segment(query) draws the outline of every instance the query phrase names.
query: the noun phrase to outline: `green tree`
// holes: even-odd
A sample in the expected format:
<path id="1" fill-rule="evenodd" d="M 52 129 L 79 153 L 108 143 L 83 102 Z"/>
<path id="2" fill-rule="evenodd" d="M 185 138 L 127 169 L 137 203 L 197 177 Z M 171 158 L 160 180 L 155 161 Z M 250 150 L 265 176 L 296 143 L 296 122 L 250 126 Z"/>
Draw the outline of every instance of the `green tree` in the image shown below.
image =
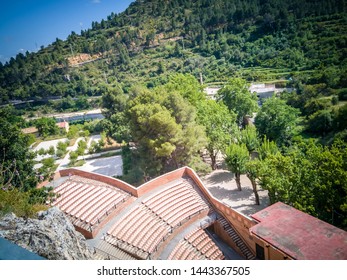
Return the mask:
<path id="1" fill-rule="evenodd" d="M 253 149 L 248 148 L 248 151 L 254 151 L 253 147 L 256 147 L 256 151 L 258 156 L 252 160 L 246 161 L 246 174 L 251 182 L 253 191 L 254 192 L 256 205 L 259 205 L 260 203 L 257 186 L 257 182 L 259 178 L 259 171 L 262 165 L 262 161 L 266 159 L 269 155 L 274 155 L 280 152 L 275 142 L 267 140 L 266 135 L 260 145 L 257 138 L 257 141 L 253 138 L 257 136 L 256 131 L 252 127 L 251 132 L 243 132 L 247 135 L 246 139 L 250 139 L 246 142 L 254 144 L 249 146 Z M 247 147 L 247 143 L 246 144 Z"/>
<path id="2" fill-rule="evenodd" d="M 44 148 L 40 148 L 37 152 L 38 155 L 43 155 L 47 154 L 47 152 Z"/>
<path id="3" fill-rule="evenodd" d="M 59 141 L 57 145 L 57 150 L 63 150 L 61 151 L 66 152 L 66 150 L 69 144 L 70 143 L 66 142 Z"/>
<path id="4" fill-rule="evenodd" d="M 69 155 L 70 159 L 70 161 L 69 165 L 71 166 L 75 165 L 76 162 L 78 157 L 78 153 L 74 151 L 71 151 Z"/>
<path id="5" fill-rule="evenodd" d="M 72 96 L 68 96 L 62 99 L 60 104 L 58 105 L 60 105 L 60 109 L 63 111 L 74 108 L 75 106 L 75 101 L 70 97 Z"/>
<path id="6" fill-rule="evenodd" d="M 330 101 L 327 99 L 321 99 L 313 98 L 311 99 L 310 99 L 306 102 L 304 107 L 303 109 L 303 113 L 307 116 L 311 115 L 318 111 L 326 109 L 329 107 L 330 107 Z"/>
<path id="7" fill-rule="evenodd" d="M 262 162 L 258 175 L 259 181 L 262 187 L 268 191 L 271 204 L 280 201 L 281 201 L 309 214 L 313 215 L 334 225 L 342 227 L 347 225 L 347 171 L 346 164 L 347 154 L 346 143 L 339 141 L 335 142 L 331 147 L 324 147 L 311 141 L 307 142 L 302 142 L 288 151 L 285 155 L 278 153 L 270 155 Z"/>
<path id="8" fill-rule="evenodd" d="M 301 162 L 293 160 L 298 154 L 293 154 L 290 156 L 285 156 L 279 153 L 274 155 L 270 155 L 263 161 L 258 175 L 260 184 L 262 188 L 268 190 L 269 199 L 271 204 L 280 201 L 293 206 L 298 209 L 312 214 L 314 211 L 312 204 L 313 197 L 309 187 L 307 186 L 302 187 L 297 184 L 299 178 L 304 179 L 311 176 L 308 171 L 311 168 L 308 161 Z"/>
<path id="9" fill-rule="evenodd" d="M 103 113 L 105 116 L 105 120 L 102 121 L 102 125 L 106 131 L 108 135 L 120 143 L 124 140 L 129 141 L 131 136 L 127 116 L 126 118 L 127 106 L 127 102 L 128 98 L 118 84 L 115 88 L 109 88 L 103 93 L 102 100 Z"/>
<path id="10" fill-rule="evenodd" d="M 219 153 L 225 150 L 227 146 L 230 142 L 230 139 L 237 128 L 235 123 L 236 119 L 236 114 L 229 111 L 227 107 L 222 103 L 214 100 L 208 99 L 202 99 L 198 104 L 198 117 L 197 119 L 199 124 L 204 126 L 207 137 L 207 144 L 206 148 L 208 152 L 211 159 L 211 166 L 214 171 L 216 168 L 216 158 Z"/>
<path id="11" fill-rule="evenodd" d="M 203 128 L 195 123 L 195 108 L 188 104 L 179 93 L 175 92 L 167 93 L 163 88 L 159 88 L 152 92 L 146 91 L 139 93 L 137 97 L 130 103 L 130 108 L 128 112 L 131 134 L 140 154 L 142 159 L 146 159 L 142 167 L 145 175 L 150 177 L 166 170 L 179 167 L 183 165 L 189 165 L 196 154 L 206 143 L 206 137 L 204 133 Z"/>
<path id="12" fill-rule="evenodd" d="M 54 146 L 50 146 L 47 152 L 48 152 L 49 155 L 53 156 L 55 154 L 55 150 Z"/>
<path id="13" fill-rule="evenodd" d="M 78 126 L 76 125 L 71 125 L 69 128 L 69 130 L 67 134 L 67 137 L 70 139 L 76 138 L 78 135 L 79 130 L 80 130 Z"/>
<path id="14" fill-rule="evenodd" d="M 52 118 L 43 117 L 37 120 L 36 120 L 35 124 L 41 136 L 45 137 L 49 135 L 54 135 L 58 134 L 59 130 L 56 124 L 56 120 Z"/>
<path id="15" fill-rule="evenodd" d="M 265 136 L 265 134 L 270 141 L 275 141 L 279 146 L 289 144 L 293 135 L 297 132 L 298 115 L 299 113 L 298 109 L 296 109 L 288 105 L 286 105 L 285 101 L 279 99 L 275 97 L 273 97 L 266 100 L 257 115 L 255 119 L 255 124 L 258 131 L 261 136 Z"/>
<path id="16" fill-rule="evenodd" d="M 86 96 L 79 96 L 75 102 L 75 106 L 76 106 L 78 110 L 82 110 L 89 109 L 91 106 Z"/>
<path id="17" fill-rule="evenodd" d="M 279 149 L 275 142 L 267 139 L 266 135 L 265 135 L 262 141 L 257 150 L 258 152 L 258 156 L 260 160 L 264 160 L 270 155 L 274 155 L 278 153 L 279 153 Z"/>
<path id="18" fill-rule="evenodd" d="M 84 154 L 84 153 L 87 147 L 87 145 L 86 141 L 82 140 L 80 140 L 77 145 L 78 145 L 76 152 L 79 156 L 85 155 Z"/>
<path id="19" fill-rule="evenodd" d="M 254 159 L 256 160 L 250 160 L 246 162 L 245 169 L 246 174 L 250 181 L 251 181 L 253 192 L 255 196 L 255 203 L 256 205 L 260 205 L 260 201 L 257 186 L 257 179 L 259 175 L 259 167 L 260 163 L 258 159 Z"/>
<path id="20" fill-rule="evenodd" d="M 218 91 L 217 96 L 217 100 L 223 101 L 227 106 L 229 110 L 235 112 L 237 115 L 237 121 L 239 125 L 243 124 L 246 116 L 252 116 L 252 114 L 258 110 L 257 98 L 256 94 L 249 91 L 249 84 L 244 80 L 240 78 L 234 78 L 229 80 L 225 86 Z"/>
<path id="21" fill-rule="evenodd" d="M 323 136 L 333 130 L 333 118 L 331 110 L 321 110 L 314 113 L 309 117 L 308 122 L 308 129 L 309 131 L 319 135 L 323 135 Z"/>
<path id="22" fill-rule="evenodd" d="M 238 190 L 240 191 L 242 190 L 241 185 L 240 179 L 240 175 L 245 173 L 246 171 L 246 164 L 249 159 L 249 155 L 248 150 L 245 144 L 239 144 L 233 143 L 227 147 L 225 153 L 226 157 L 225 162 L 229 170 L 235 174 L 235 178 Z"/>
<path id="23" fill-rule="evenodd" d="M 16 216 L 26 218 L 32 218 L 37 217 L 37 212 L 47 210 L 48 207 L 46 202 L 56 196 L 50 191 L 52 190 L 47 188 L 33 189 L 24 192 L 12 186 L 11 181 L 7 181 L 4 185 L 0 181 L 0 216 L 9 213 L 14 213 Z M 1 163 L 0 166 L 0 173 L 1 171 Z"/>
<path id="24" fill-rule="evenodd" d="M 42 176 L 43 176 L 43 180 L 45 180 L 51 177 L 55 170 L 55 168 L 56 168 L 54 159 L 50 157 L 51 158 L 46 158 L 42 160 L 42 162 L 43 166 L 39 168 L 39 171 Z"/>
<path id="25" fill-rule="evenodd" d="M 175 91 L 179 93 L 187 100 L 193 105 L 196 106 L 198 105 L 199 101 L 205 99 L 205 95 L 203 92 L 201 85 L 199 84 L 197 79 L 193 76 L 189 74 L 177 74 L 170 76 L 169 81 L 164 86 L 166 91 L 170 92 L 171 91 Z"/>
<path id="26" fill-rule="evenodd" d="M 15 117 L 15 114 L 12 107 L 5 107 L 0 109 L 0 159 L 1 165 L 4 171 L 1 175 L 1 179 L 4 183 L 10 181 L 11 185 L 17 188 L 21 188 L 23 190 L 27 190 L 36 187 L 37 177 L 33 171 L 34 161 L 33 162 L 34 154 L 29 149 L 29 138 L 21 132 L 19 127 L 24 121 L 20 118 Z"/>
<path id="27" fill-rule="evenodd" d="M 258 148 L 259 142 L 256 127 L 253 125 L 247 125 L 242 131 L 241 129 L 240 138 L 240 142 L 245 144 L 250 154 Z"/>
<path id="28" fill-rule="evenodd" d="M 120 112 L 124 112 L 126 108 L 127 100 L 127 95 L 125 95 L 120 85 L 116 84 L 113 88 L 109 86 L 104 89 L 105 90 L 102 95 L 102 100 L 103 114 L 104 114 L 106 118 L 110 118 L 113 114 Z"/>
<path id="29" fill-rule="evenodd" d="M 162 73 L 166 72 L 166 67 L 163 61 L 161 60 L 158 64 L 158 68 L 157 73 L 160 74 L 164 74 Z"/>
<path id="30" fill-rule="evenodd" d="M 334 119 L 336 129 L 340 131 L 346 129 L 347 129 L 347 104 L 345 104 L 345 105 L 339 108 L 336 114 L 336 116 L 335 121 Z"/>

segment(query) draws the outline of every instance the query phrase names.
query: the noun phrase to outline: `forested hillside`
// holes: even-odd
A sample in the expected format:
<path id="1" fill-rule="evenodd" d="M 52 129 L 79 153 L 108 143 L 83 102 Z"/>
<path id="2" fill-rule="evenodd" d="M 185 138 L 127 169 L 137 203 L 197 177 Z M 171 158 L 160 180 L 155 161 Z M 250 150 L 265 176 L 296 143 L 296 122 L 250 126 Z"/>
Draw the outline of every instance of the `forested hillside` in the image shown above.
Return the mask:
<path id="1" fill-rule="evenodd" d="M 257 0 L 236 1 L 210 0 L 184 1 L 180 0 L 161 1 L 156 0 L 134 1 L 127 10 L 119 15 L 112 13 L 106 19 L 99 22 L 93 22 L 91 29 L 85 30 L 78 34 L 72 32 L 65 41 L 59 39 L 36 53 L 19 54 L 4 65 L 0 65 L 0 89 L 1 102 L 17 99 L 23 100 L 84 95 L 101 95 L 106 87 L 117 81 L 121 83 L 125 89 L 135 81 L 145 83 L 149 88 L 166 82 L 168 74 L 175 72 L 190 73 L 197 77 L 201 72 L 205 82 L 217 82 L 224 81 L 234 74 L 241 75 L 249 81 L 287 79 L 304 79 L 305 83 L 324 83 L 328 89 L 336 90 L 347 87 L 346 67 L 347 33 L 346 0 L 296 0 L 292 1 L 276 0 L 261 1 Z"/>

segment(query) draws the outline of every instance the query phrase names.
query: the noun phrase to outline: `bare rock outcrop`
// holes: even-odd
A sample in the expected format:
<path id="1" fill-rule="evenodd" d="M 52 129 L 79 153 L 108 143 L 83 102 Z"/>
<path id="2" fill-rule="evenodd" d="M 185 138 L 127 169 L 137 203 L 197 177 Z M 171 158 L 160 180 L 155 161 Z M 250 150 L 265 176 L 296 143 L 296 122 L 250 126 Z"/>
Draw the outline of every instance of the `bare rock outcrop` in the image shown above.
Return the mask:
<path id="1" fill-rule="evenodd" d="M 92 253 L 85 241 L 84 236 L 75 230 L 74 227 L 67 217 L 56 206 L 38 214 L 38 219 L 25 219 L 17 217 L 13 214 L 5 215 L 0 221 L 0 236 L 22 247 L 47 259 L 56 260 L 80 260 L 93 259 Z"/>

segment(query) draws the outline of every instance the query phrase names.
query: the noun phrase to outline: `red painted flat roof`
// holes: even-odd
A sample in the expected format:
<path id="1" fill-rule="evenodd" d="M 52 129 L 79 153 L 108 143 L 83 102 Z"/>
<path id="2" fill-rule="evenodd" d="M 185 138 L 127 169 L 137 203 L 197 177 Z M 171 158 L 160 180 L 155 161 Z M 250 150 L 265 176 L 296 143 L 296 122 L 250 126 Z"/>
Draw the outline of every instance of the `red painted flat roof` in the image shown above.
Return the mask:
<path id="1" fill-rule="evenodd" d="M 269 244 L 281 250 L 289 256 L 295 259 L 307 259 L 316 260 L 320 259 L 331 260 L 347 260 L 347 232 L 309 215 L 283 203 L 278 202 L 251 216 L 260 223 L 250 228 L 251 233 L 257 236 Z"/>
<path id="2" fill-rule="evenodd" d="M 59 128 L 63 128 L 67 127 L 68 123 L 64 121 L 65 122 L 61 122 L 57 123 L 57 125 Z"/>

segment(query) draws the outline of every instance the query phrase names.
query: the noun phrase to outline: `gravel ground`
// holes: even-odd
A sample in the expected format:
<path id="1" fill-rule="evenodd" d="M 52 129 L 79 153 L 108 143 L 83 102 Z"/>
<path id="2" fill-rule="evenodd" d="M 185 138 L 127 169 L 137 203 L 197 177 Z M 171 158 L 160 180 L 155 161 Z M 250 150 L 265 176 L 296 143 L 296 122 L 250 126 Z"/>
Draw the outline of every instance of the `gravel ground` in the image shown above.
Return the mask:
<path id="1" fill-rule="evenodd" d="M 259 186 L 258 188 L 258 192 L 260 199 L 260 205 L 255 205 L 255 198 L 250 180 L 248 179 L 246 175 L 241 175 L 241 181 L 242 191 L 238 191 L 237 188 L 235 179 L 234 174 L 227 170 L 219 169 L 214 171 L 208 175 L 202 178 L 202 180 L 205 185 L 214 197 L 227 204 L 236 210 L 246 215 L 250 215 L 255 213 L 269 206 L 269 200 L 268 195 L 266 190 L 262 190 Z"/>

